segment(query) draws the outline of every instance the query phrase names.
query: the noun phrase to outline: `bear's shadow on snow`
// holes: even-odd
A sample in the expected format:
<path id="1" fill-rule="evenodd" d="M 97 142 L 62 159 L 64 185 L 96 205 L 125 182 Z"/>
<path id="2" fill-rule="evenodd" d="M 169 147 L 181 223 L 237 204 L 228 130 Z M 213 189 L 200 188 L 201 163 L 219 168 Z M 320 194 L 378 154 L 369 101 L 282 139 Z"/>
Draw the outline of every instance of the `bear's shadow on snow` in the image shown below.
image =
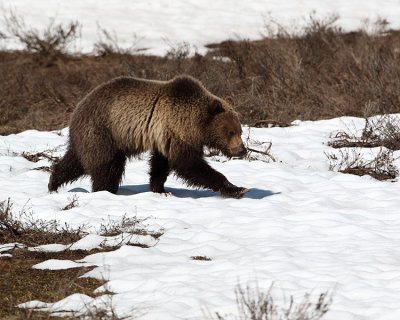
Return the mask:
<path id="1" fill-rule="evenodd" d="M 193 189 L 177 188 L 165 187 L 166 193 L 171 193 L 175 196 L 179 198 L 195 198 L 193 199 L 221 196 L 220 192 L 214 192 L 207 190 L 199 190 Z M 119 195 L 133 195 L 135 194 L 149 192 L 149 184 L 143 184 L 141 185 L 126 185 L 120 187 L 117 193 Z M 265 190 L 256 188 L 251 188 L 242 198 L 256 199 L 260 199 L 277 194 L 269 190 Z"/>

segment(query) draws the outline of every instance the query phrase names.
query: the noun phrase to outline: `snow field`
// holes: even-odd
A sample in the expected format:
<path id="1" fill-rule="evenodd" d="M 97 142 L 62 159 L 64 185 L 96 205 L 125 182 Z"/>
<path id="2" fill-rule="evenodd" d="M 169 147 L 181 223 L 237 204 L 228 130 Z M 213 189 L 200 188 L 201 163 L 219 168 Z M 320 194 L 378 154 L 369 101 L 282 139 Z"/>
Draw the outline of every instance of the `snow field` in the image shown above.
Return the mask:
<path id="1" fill-rule="evenodd" d="M 266 290 L 274 283 L 273 293 L 278 305 L 293 295 L 298 302 L 307 291 L 315 297 L 327 290 L 334 290 L 333 304 L 324 319 L 395 319 L 399 317 L 398 299 L 400 288 L 399 253 L 398 182 L 380 182 L 368 177 L 361 177 L 328 171 L 329 162 L 324 152 L 338 152 L 326 145 L 332 131 L 349 128 L 361 131 L 365 120 L 356 118 L 339 118 L 314 122 L 296 121 L 291 128 L 251 128 L 250 136 L 253 141 L 253 148 L 261 148 L 256 142 L 272 142 L 271 152 L 278 162 L 231 160 L 221 157 L 214 157 L 208 160 L 212 166 L 226 175 L 231 182 L 251 189 L 242 199 L 222 199 L 218 193 L 187 188 L 173 176 L 168 177 L 165 189 L 175 196 L 158 195 L 148 192 L 147 155 L 128 163 L 124 180 L 117 196 L 107 192 L 87 193 L 90 189 L 89 179 L 85 178 L 60 189 L 59 193 L 47 194 L 48 173 L 31 169 L 36 166 L 48 165 L 47 161 L 32 163 L 17 154 L 24 150 L 39 151 L 56 148 L 62 155 L 67 137 L 67 129 L 62 130 L 62 137 L 55 132 L 28 131 L 0 138 L 0 164 L 7 169 L 0 172 L 0 199 L 11 197 L 15 211 L 29 208 L 36 218 L 65 222 L 74 227 L 84 224 L 93 233 L 74 247 L 97 247 L 103 240 L 94 234 L 101 224 L 109 220 L 120 220 L 122 216 L 146 218 L 145 224 L 152 231 L 163 230 L 164 234 L 147 249 L 125 245 L 116 251 L 91 255 L 79 261 L 50 261 L 39 264 L 36 268 L 68 268 L 82 264 L 99 266 L 85 275 L 109 280 L 105 286 L 116 294 L 112 300 L 118 314 L 124 315 L 135 309 L 147 319 L 203 319 L 205 314 L 236 315 L 235 289 L 237 285 L 257 284 L 261 290 Z M 55 304 L 42 305 L 53 311 L 81 308 L 75 295 Z M 61 210 L 75 194 L 78 198 L 78 206 L 66 211 Z M 212 261 L 191 260 L 192 256 L 208 256 Z M 244 128 L 243 139 L 247 137 L 248 128 Z"/>
<path id="2" fill-rule="evenodd" d="M 183 0 L 175 1 L 153 0 L 137 0 L 133 2 L 97 0 L 84 1 L 74 0 L 67 1 L 57 0 L 50 1 L 38 0 L 31 2 L 24 0 L 0 0 L 0 11 L 7 12 L 11 9 L 24 18 L 26 25 L 41 30 L 45 29 L 51 21 L 67 24 L 71 21 L 78 21 L 82 26 L 82 37 L 70 49 L 77 52 L 92 52 L 94 44 L 101 38 L 100 26 L 112 34 L 122 48 L 147 49 L 145 53 L 163 55 L 169 50 L 183 43 L 189 44 L 194 51 L 204 54 L 206 50 L 205 45 L 210 43 L 223 41 L 229 38 L 259 39 L 261 35 L 267 33 L 266 24 L 271 19 L 293 32 L 297 32 L 308 23 L 308 17 L 313 11 L 317 17 L 325 18 L 335 13 L 340 17 L 336 24 L 347 30 L 354 30 L 364 25 L 364 20 L 374 21 L 379 17 L 386 18 L 394 29 L 400 26 L 399 0 L 370 1 L 348 1 L 344 0 L 330 1 L 305 0 L 284 2 L 275 0 L 263 1 L 252 0 L 210 1 Z M 0 45 L 13 48 L 21 46 L 16 42 L 8 39 L 0 41 Z"/>

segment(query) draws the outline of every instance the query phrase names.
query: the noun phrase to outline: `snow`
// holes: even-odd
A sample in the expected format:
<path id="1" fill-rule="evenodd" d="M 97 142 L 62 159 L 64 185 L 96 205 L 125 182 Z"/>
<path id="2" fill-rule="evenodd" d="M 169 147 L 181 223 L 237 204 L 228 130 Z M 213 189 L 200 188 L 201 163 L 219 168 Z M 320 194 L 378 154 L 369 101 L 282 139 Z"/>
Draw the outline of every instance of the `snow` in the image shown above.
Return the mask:
<path id="1" fill-rule="evenodd" d="M 147 49 L 147 53 L 163 55 L 172 48 L 180 44 L 187 43 L 200 53 L 204 53 L 206 44 L 225 40 L 229 38 L 243 38 L 258 39 L 262 34 L 266 34 L 266 23 L 271 19 L 295 32 L 307 23 L 308 16 L 315 10 L 316 16 L 325 18 L 333 14 L 339 15 L 338 25 L 348 30 L 353 30 L 362 26 L 365 19 L 374 21 L 379 17 L 386 18 L 391 25 L 398 28 L 400 24 L 399 0 L 370 1 L 351 1 L 345 0 L 329 1 L 305 0 L 299 1 L 293 0 L 284 2 L 275 0 L 263 1 L 252 0 L 210 1 L 184 0 L 175 1 L 155 0 L 116 1 L 96 0 L 85 1 L 75 0 L 66 1 L 60 0 L 36 0 L 32 3 L 25 0 L 0 0 L 0 11 L 8 12 L 12 10 L 24 18 L 26 25 L 43 30 L 53 21 L 66 24 L 72 21 L 79 21 L 82 26 L 82 37 L 71 50 L 89 52 L 93 50 L 93 44 L 101 39 L 106 40 L 101 35 L 99 28 L 107 29 L 123 48 Z M 18 43 L 7 40 L 2 42 L 4 46 L 18 47 Z"/>
<path id="2" fill-rule="evenodd" d="M 47 245 L 42 245 L 28 248 L 29 251 L 44 252 L 61 252 L 67 250 L 71 246 L 67 245 L 57 244 L 49 244 Z"/>
<path id="3" fill-rule="evenodd" d="M 0 253 L 12 250 L 19 248 L 23 248 L 27 247 L 23 244 L 19 243 L 8 243 L 6 244 L 0 244 Z"/>
<path id="4" fill-rule="evenodd" d="M 69 260 L 49 259 L 49 260 L 39 263 L 33 266 L 32 268 L 37 269 L 42 269 L 59 270 L 73 268 L 85 267 L 92 266 L 91 264 L 83 263 L 79 263 Z"/>
<path id="5" fill-rule="evenodd" d="M 85 178 L 60 189 L 59 193 L 49 194 L 47 188 L 49 174 L 34 168 L 50 164 L 45 160 L 33 163 L 19 155 L 23 152 L 38 152 L 54 148 L 56 155 L 63 155 L 69 128 L 55 132 L 26 131 L 15 135 L 0 137 L 0 200 L 11 199 L 14 212 L 29 211 L 34 218 L 67 223 L 72 227 L 85 226 L 88 236 L 66 247 L 70 249 L 92 249 L 107 245 L 122 244 L 117 250 L 92 254 L 79 261 L 48 260 L 35 267 L 56 269 L 87 265 L 98 266 L 85 275 L 109 281 L 98 292 L 109 290 L 116 293 L 111 299 L 117 315 L 140 314 L 142 319 L 203 319 L 205 314 L 236 315 L 235 289 L 237 285 L 257 284 L 260 290 L 266 290 L 274 283 L 274 300 L 282 304 L 292 294 L 297 302 L 307 291 L 316 296 L 329 289 L 334 293 L 332 305 L 324 320 L 399 319 L 400 270 L 399 197 L 399 181 L 380 182 L 368 177 L 360 177 L 329 171 L 329 162 L 325 154 L 339 152 L 326 145 L 332 131 L 350 128 L 361 131 L 365 120 L 349 117 L 314 122 L 295 121 L 294 126 L 286 128 L 250 129 L 251 138 L 260 142 L 272 142 L 271 152 L 278 162 L 233 160 L 217 157 L 209 159 L 210 164 L 228 177 L 231 182 L 251 189 L 242 199 L 222 199 L 218 193 L 188 188 L 173 176 L 168 177 L 166 188 L 173 196 L 158 195 L 148 192 L 148 155 L 128 163 L 124 181 L 117 195 L 104 192 L 90 193 L 90 180 Z M 320 18 L 336 12 L 340 17 L 336 24 L 348 30 L 358 29 L 364 19 L 386 18 L 395 29 L 400 27 L 400 0 L 375 1 L 255 1 L 193 1 L 137 0 L 132 2 L 99 0 L 91 1 L 0 0 L 0 10 L 5 13 L 11 8 L 24 17 L 27 25 L 42 30 L 53 18 L 56 23 L 77 20 L 82 24 L 82 37 L 70 50 L 90 52 L 99 37 L 98 25 L 116 34 L 121 47 L 148 48 L 147 53 L 162 55 L 173 46 L 186 42 L 202 53 L 208 43 L 243 37 L 257 40 L 265 30 L 265 21 L 272 17 L 275 21 L 296 31 L 307 23 L 306 18 L 314 9 Z M 145 236 L 130 238 L 125 235 L 106 237 L 98 235 L 99 227 L 108 221 L 120 221 L 124 216 L 144 218 L 147 230 L 164 233 L 159 239 Z M 109 295 L 93 298 L 80 294 L 75 294 L 55 303 L 28 302 L 19 306 L 41 308 L 62 314 L 67 310 L 81 312 L 86 308 L 108 305 Z M 64 246 L 56 243 L 29 249 L 49 251 L 63 250 Z M 7 252 L 20 243 L 0 247 L 1 257 L 11 256 Z M 75 195 L 79 204 L 70 210 L 61 210 L 70 202 Z M 11 48 L 19 46 L 8 39 L 0 41 L 0 46 Z M 191 260 L 192 256 L 207 256 L 211 261 Z M 248 128 L 244 128 L 243 138 L 247 138 Z M 144 244 L 147 248 L 128 245 Z M 372 156 L 378 150 L 370 150 Z"/>
<path id="6" fill-rule="evenodd" d="M 0 162 L 8 169 L 0 171 L 0 199 L 11 198 L 14 211 L 28 210 L 36 218 L 67 223 L 72 227 L 83 225 L 90 231 L 86 237 L 67 247 L 71 249 L 92 249 L 107 245 L 123 245 L 113 251 L 96 253 L 77 261 L 48 260 L 39 264 L 34 268 L 61 269 L 89 265 L 98 266 L 84 275 L 109 280 L 98 292 L 108 290 L 116 293 L 113 297 L 113 306 L 118 314 L 125 314 L 134 309 L 147 319 L 201 319 L 205 313 L 236 314 L 235 286 L 256 282 L 260 290 L 266 290 L 274 282 L 276 301 L 284 303 L 291 294 L 298 302 L 307 291 L 316 296 L 327 290 L 334 290 L 333 304 L 324 319 L 395 319 L 399 317 L 398 298 L 400 291 L 400 272 L 398 268 L 400 252 L 398 182 L 380 182 L 367 176 L 361 177 L 329 171 L 329 161 L 324 152 L 338 152 L 327 145 L 333 131 L 352 129 L 360 133 L 366 121 L 362 119 L 346 117 L 330 120 L 316 121 L 296 121 L 293 126 L 285 128 L 243 128 L 243 140 L 249 135 L 253 148 L 258 149 L 272 142 L 271 153 L 277 161 L 273 162 L 268 158 L 251 161 L 243 160 L 229 160 L 223 157 L 208 158 L 209 163 L 228 177 L 233 183 L 251 189 L 242 199 L 226 199 L 211 191 L 190 189 L 172 175 L 167 179 L 166 190 L 174 195 L 165 196 L 148 192 L 148 154 L 128 163 L 124 181 L 117 195 L 106 192 L 90 193 L 90 179 L 84 178 L 51 194 L 47 193 L 48 173 L 32 169 L 32 164 L 17 154 L 24 150 L 42 151 L 56 148 L 61 155 L 66 148 L 67 128 L 62 133 L 31 131 L 0 138 Z M 126 234 L 108 237 L 97 235 L 101 225 L 111 221 L 120 222 L 123 216 L 145 220 L 141 224 L 151 232 L 162 231 L 162 236 L 157 240 L 149 236 L 136 236 L 132 240 Z M 45 304 L 45 308 L 54 312 L 68 310 L 79 311 L 81 307 L 75 297 L 63 299 L 63 304 Z M 79 205 L 69 210 L 62 210 L 71 200 L 75 194 Z M 211 261 L 193 260 L 192 256 L 207 256 Z M 57 246 L 40 246 L 42 250 L 59 250 Z M 130 241 L 147 245 L 146 248 L 128 245 Z"/>

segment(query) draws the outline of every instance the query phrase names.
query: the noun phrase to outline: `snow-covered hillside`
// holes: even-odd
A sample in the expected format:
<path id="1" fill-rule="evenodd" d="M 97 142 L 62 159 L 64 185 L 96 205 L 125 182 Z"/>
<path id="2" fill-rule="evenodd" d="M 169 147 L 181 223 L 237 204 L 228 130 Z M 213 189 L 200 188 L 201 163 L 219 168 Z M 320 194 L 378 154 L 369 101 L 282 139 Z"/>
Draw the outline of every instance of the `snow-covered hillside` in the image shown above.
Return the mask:
<path id="1" fill-rule="evenodd" d="M 85 1 L 75 0 L 66 1 L 60 0 L 37 0 L 33 1 L 21 0 L 0 0 L 0 12 L 7 12 L 11 9 L 23 17 L 28 26 L 44 29 L 53 19 L 56 23 L 78 21 L 82 24 L 82 39 L 77 42 L 74 50 L 89 52 L 93 50 L 93 44 L 100 38 L 99 26 L 109 31 L 115 36 L 122 47 L 147 48 L 149 53 L 162 55 L 172 47 L 185 42 L 191 45 L 200 52 L 204 52 L 205 44 L 238 37 L 256 39 L 266 32 L 265 25 L 271 19 L 295 32 L 305 24 L 309 15 L 315 10 L 317 17 L 324 18 L 333 14 L 339 15 L 338 25 L 348 30 L 353 30 L 362 26 L 365 19 L 374 21 L 379 17 L 386 18 L 394 28 L 400 26 L 400 0 L 366 1 L 354 1 L 340 0 L 334 1 L 298 0 L 278 1 L 239 0 L 227 1 L 222 0 L 214 1 L 182 0 L 175 1 L 155 0 L 116 1 L 96 0 Z M 8 40 L 0 43 L 6 46 L 17 46 Z"/>
<path id="2" fill-rule="evenodd" d="M 142 319 L 202 319 L 205 313 L 236 314 L 235 286 L 257 282 L 260 289 L 267 289 L 274 282 L 276 300 L 293 295 L 298 300 L 307 292 L 318 294 L 328 289 L 334 289 L 334 303 L 324 319 L 398 319 L 400 312 L 398 301 L 400 290 L 400 273 L 399 268 L 400 244 L 398 211 L 399 201 L 399 183 L 377 181 L 367 176 L 361 177 L 328 171 L 329 162 L 324 152 L 335 152 L 326 144 L 332 131 L 349 128 L 363 128 L 364 120 L 355 118 L 342 118 L 315 122 L 296 122 L 294 126 L 286 128 L 252 129 L 249 137 L 260 142 L 273 142 L 271 152 L 277 162 L 230 160 L 223 158 L 208 159 L 211 165 L 221 171 L 234 183 L 251 189 L 242 199 L 224 199 L 217 193 L 187 188 L 172 176 L 167 179 L 166 187 L 175 195 L 166 197 L 148 192 L 147 155 L 128 164 L 126 174 L 118 195 L 105 192 L 91 193 L 89 179 L 84 179 L 62 188 L 57 194 L 47 193 L 48 173 L 31 169 L 50 164 L 45 160 L 33 163 L 18 155 L 21 151 L 36 152 L 58 147 L 60 155 L 65 149 L 67 128 L 62 133 L 29 131 L 0 138 L 0 199 L 11 197 L 15 212 L 28 207 L 37 218 L 49 220 L 54 219 L 72 226 L 86 225 L 94 228 L 109 220 L 120 220 L 122 216 L 145 218 L 150 230 L 163 230 L 164 234 L 148 248 L 124 245 L 116 251 L 91 255 L 83 259 L 86 265 L 97 265 L 88 275 L 108 279 L 107 288 L 116 293 L 113 300 L 116 311 L 122 315 L 136 309 L 145 314 Z M 90 305 L 92 298 L 74 295 L 50 307 L 52 311 L 78 308 L 84 304 Z M 68 261 L 60 262 L 52 261 L 40 263 L 37 268 L 66 268 L 79 265 Z M 103 240 L 91 234 L 76 246 L 95 247 Z M 77 194 L 79 205 L 67 211 L 61 209 Z M 212 261 L 191 260 L 191 256 L 208 256 Z M 248 133 L 248 128 L 244 128 L 244 139 Z M 101 303 L 101 297 L 94 303 Z"/>

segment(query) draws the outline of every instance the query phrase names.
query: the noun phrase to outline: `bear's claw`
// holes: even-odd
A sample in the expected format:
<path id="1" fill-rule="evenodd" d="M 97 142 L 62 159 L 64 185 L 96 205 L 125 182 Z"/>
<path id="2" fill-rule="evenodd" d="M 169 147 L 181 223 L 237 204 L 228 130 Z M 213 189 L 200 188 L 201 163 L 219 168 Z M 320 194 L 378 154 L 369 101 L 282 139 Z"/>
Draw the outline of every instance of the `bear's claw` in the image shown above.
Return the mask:
<path id="1" fill-rule="evenodd" d="M 221 193 L 223 197 L 229 197 L 238 199 L 242 197 L 243 195 L 249 191 L 249 189 L 241 187 L 237 187 L 232 185 L 232 186 L 229 187 L 223 190 L 221 190 Z"/>

